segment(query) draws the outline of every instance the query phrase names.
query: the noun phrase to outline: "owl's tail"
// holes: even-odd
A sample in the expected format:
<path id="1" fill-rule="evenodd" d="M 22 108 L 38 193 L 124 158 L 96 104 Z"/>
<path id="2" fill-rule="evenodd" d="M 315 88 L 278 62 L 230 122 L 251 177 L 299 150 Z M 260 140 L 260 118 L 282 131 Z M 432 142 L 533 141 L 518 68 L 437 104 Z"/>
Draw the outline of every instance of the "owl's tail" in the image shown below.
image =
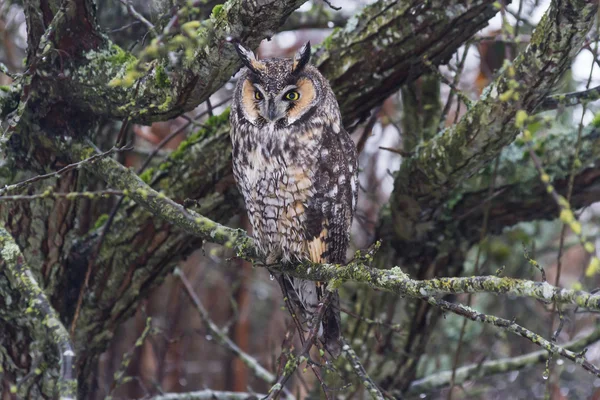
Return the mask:
<path id="1" fill-rule="evenodd" d="M 318 287 L 316 282 L 282 275 L 280 279 L 280 284 L 284 294 L 301 314 L 303 319 L 310 328 L 314 315 L 318 310 L 319 304 L 323 299 L 324 294 L 320 290 L 324 290 L 324 286 Z M 336 290 L 331 296 L 331 300 L 325 312 L 319 328 L 319 336 L 328 352 L 336 359 L 341 353 L 341 324 L 339 300 L 339 295 Z"/>
<path id="2" fill-rule="evenodd" d="M 322 336 L 325 347 L 335 359 L 341 354 L 341 323 L 339 293 L 338 295 L 337 289 L 332 295 L 330 304 L 326 310 L 322 322 L 323 328 L 323 332 Z"/>

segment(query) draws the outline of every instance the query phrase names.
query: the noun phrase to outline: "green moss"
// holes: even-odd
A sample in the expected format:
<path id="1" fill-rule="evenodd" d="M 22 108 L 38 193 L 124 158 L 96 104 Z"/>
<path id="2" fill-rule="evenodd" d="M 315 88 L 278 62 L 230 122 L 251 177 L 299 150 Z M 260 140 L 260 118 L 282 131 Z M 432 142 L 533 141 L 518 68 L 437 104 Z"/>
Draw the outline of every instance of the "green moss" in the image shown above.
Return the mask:
<path id="1" fill-rule="evenodd" d="M 600 128 L 600 113 L 596 113 L 598 114 L 595 114 L 593 119 L 591 123 L 595 128 Z"/>
<path id="2" fill-rule="evenodd" d="M 151 167 L 142 172 L 139 176 L 145 183 L 149 183 L 153 176 L 156 169 Z"/>
<path id="3" fill-rule="evenodd" d="M 165 101 L 157 107 L 159 111 L 167 111 L 169 110 L 173 100 L 171 96 L 169 95 L 168 94 L 165 98 Z"/>
<path id="4" fill-rule="evenodd" d="M 113 43 L 111 46 L 111 54 L 106 58 L 107 60 L 117 64 L 131 64 L 137 61 L 136 57 L 130 53 L 125 51 L 117 45 Z"/>
<path id="5" fill-rule="evenodd" d="M 214 6 L 212 10 L 212 15 L 215 19 L 219 18 L 222 13 L 223 9 L 223 5 L 222 4 L 218 4 Z"/>
<path id="6" fill-rule="evenodd" d="M 159 65 L 158 65 L 155 70 L 155 81 L 157 86 L 161 88 L 165 88 L 170 87 L 171 83 L 165 70 L 163 66 Z"/>
<path id="7" fill-rule="evenodd" d="M 108 220 L 109 216 L 108 214 L 103 214 L 99 216 L 94 225 L 94 229 L 97 229 L 104 225 L 104 223 Z"/>
<path id="8" fill-rule="evenodd" d="M 324 48 L 329 50 L 330 45 L 331 46 L 333 39 L 341 29 L 340 27 L 336 27 L 329 36 L 326 37 L 322 43 L 322 44 Z"/>

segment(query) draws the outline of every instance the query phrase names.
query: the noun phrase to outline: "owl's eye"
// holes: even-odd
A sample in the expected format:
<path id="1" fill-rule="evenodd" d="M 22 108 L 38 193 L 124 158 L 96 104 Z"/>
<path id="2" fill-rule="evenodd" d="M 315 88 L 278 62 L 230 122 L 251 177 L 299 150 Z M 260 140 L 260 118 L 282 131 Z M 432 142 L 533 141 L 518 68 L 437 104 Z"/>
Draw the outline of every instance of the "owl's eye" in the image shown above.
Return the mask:
<path id="1" fill-rule="evenodd" d="M 261 92 L 257 90 L 256 90 L 254 94 L 255 99 L 258 100 L 262 100 L 263 98 L 263 96 Z"/>
<path id="2" fill-rule="evenodd" d="M 292 90 L 285 95 L 285 99 L 292 101 L 295 101 L 299 99 L 300 98 L 300 94 L 296 91 Z"/>

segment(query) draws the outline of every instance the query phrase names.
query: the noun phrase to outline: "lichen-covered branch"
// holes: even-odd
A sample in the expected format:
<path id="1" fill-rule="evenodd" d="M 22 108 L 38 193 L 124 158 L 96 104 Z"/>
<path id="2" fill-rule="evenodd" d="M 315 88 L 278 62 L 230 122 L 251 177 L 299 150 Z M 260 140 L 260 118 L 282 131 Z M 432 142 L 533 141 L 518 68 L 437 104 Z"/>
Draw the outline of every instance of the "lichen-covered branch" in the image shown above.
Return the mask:
<path id="1" fill-rule="evenodd" d="M 520 222 L 556 218 L 558 214 L 558 208 L 532 165 L 527 149 L 520 144 L 514 143 L 502 153 L 497 175 L 502 176 L 503 184 L 495 188 L 491 196 L 487 187 L 490 179 L 483 174 L 467 182 L 459 201 L 447 209 L 449 215 L 448 222 L 468 243 L 474 243 L 479 240 L 483 211 L 488 203 L 490 208 L 487 229 L 490 234 L 500 233 L 505 227 L 512 226 Z M 600 167 L 597 162 L 600 155 L 600 135 L 597 127 L 593 123 L 582 131 L 582 146 L 577 158 L 571 201 L 571 208 L 577 209 L 600 201 Z M 570 166 L 574 163 L 577 135 L 576 131 L 551 132 L 534 139 L 534 146 L 543 146 L 544 151 L 539 157 L 553 187 L 558 193 L 566 195 L 569 181 Z"/>
<path id="2" fill-rule="evenodd" d="M 548 358 L 550 353 L 546 350 L 541 350 L 515 357 L 486 361 L 482 363 L 467 365 L 456 369 L 454 380 L 455 384 L 459 385 L 467 381 L 480 379 L 491 375 L 509 372 L 519 370 L 536 364 L 545 362 Z M 424 377 L 413 382 L 409 388 L 408 393 L 419 393 L 428 392 L 448 386 L 452 379 L 452 371 L 442 371 Z M 588 346 L 600 340 L 600 328 L 596 327 L 593 331 L 581 338 L 564 344 L 562 347 L 567 350 L 577 353 L 581 352 Z"/>
<path id="3" fill-rule="evenodd" d="M 306 0 L 285 0 L 253 1 L 230 0 L 224 4 L 216 6 L 209 18 L 199 23 L 192 21 L 177 39 L 195 41 L 196 45 L 187 44 L 189 56 L 179 65 L 171 67 L 167 61 L 155 61 L 151 64 L 146 65 L 147 60 L 138 60 L 131 54 L 105 39 L 87 44 L 84 54 L 76 53 L 78 61 L 68 66 L 68 72 L 54 91 L 57 95 L 95 114 L 120 118 L 127 116 L 139 121 L 147 122 L 172 118 L 197 106 L 223 85 L 239 67 L 238 57 L 233 47 L 226 40 L 231 37 L 242 41 L 249 47 L 256 47 L 263 38 L 272 36 L 291 13 Z M 39 69 L 52 69 L 51 64 L 55 62 L 61 50 L 73 55 L 70 41 L 51 41 L 40 56 L 48 62 L 45 66 L 40 59 Z M 152 42 L 146 52 L 149 57 L 157 57 L 166 48 L 169 37 L 164 40 Z M 124 85 L 107 85 L 123 78 L 135 68 L 143 70 L 135 80 Z M 96 24 L 90 23 L 87 27 L 89 32 L 97 32 Z M 183 20 L 178 23 L 183 26 L 187 21 Z"/>
<path id="4" fill-rule="evenodd" d="M 385 399 L 380 389 L 377 385 L 368 374 L 355 351 L 344 338 L 342 341 L 342 351 L 347 360 L 350 364 L 352 370 L 360 379 L 371 398 L 377 400 L 381 400 Z"/>
<path id="5" fill-rule="evenodd" d="M 265 2 L 231 0 L 215 8 L 209 19 L 203 22 L 193 37 L 200 42 L 191 60 L 174 69 L 164 62 L 156 63 L 142 76 L 125 87 L 105 84 L 124 77 L 138 61 L 134 56 L 108 42 L 85 53 L 87 63 L 70 69 L 68 79 L 61 81 L 60 95 L 100 115 L 120 118 L 127 116 L 142 122 L 168 119 L 194 108 L 225 83 L 239 67 L 238 56 L 226 39 L 230 37 L 242 41 L 249 47 L 255 47 L 263 38 L 272 36 L 291 12 L 302 4 L 303 0 L 271 1 Z M 316 53 L 315 63 L 330 80 L 344 109 L 344 121 L 350 122 L 366 114 L 373 106 L 380 103 L 404 83 L 417 77 L 426 70 L 421 63 L 424 56 L 437 65 L 448 60 L 455 50 L 484 25 L 497 11 L 491 0 L 478 0 L 470 3 L 463 0 L 443 1 L 437 0 L 426 7 L 388 0 L 382 0 L 368 6 L 358 15 L 354 16 L 343 30 L 336 30 Z M 362 81 L 360 91 L 350 82 Z M 393 46 L 401 51 L 386 51 Z M 423 32 L 418 38 L 414 32 Z"/>
<path id="6" fill-rule="evenodd" d="M 0 274 L 4 274 L 12 285 L 13 292 L 4 293 L 0 295 L 21 298 L 23 303 L 23 312 L 30 324 L 37 328 L 27 332 L 41 343 L 50 343 L 55 347 L 57 354 L 56 360 L 60 363 L 60 370 L 56 385 L 55 390 L 61 400 L 75 400 L 77 393 L 77 382 L 74 369 L 75 361 L 75 353 L 68 333 L 57 314 L 26 264 L 19 248 L 11 235 L 0 225 Z M 15 392 L 25 397 L 26 387 L 21 387 L 22 394 L 15 387 Z M 33 356 L 40 358 L 39 363 L 44 354 L 34 352 Z M 38 374 L 44 373 L 41 368 Z M 3 292 L 8 288 L 2 288 Z"/>
<path id="7" fill-rule="evenodd" d="M 500 75 L 484 92 L 480 98 L 458 123 L 418 148 L 414 156 L 404 161 L 395 179 L 395 187 L 391 202 L 392 222 L 397 240 L 405 243 L 408 249 L 410 242 L 420 242 L 426 232 L 416 230 L 422 220 L 432 218 L 431 211 L 446 201 L 449 193 L 497 155 L 501 149 L 513 141 L 519 131 L 514 124 L 515 114 L 521 109 L 532 111 L 542 102 L 582 47 L 583 42 L 595 19 L 599 4 L 592 0 L 572 0 L 564 2 L 553 1 L 533 34 L 531 43 L 525 52 L 519 55 L 512 65 L 504 69 Z"/>
<path id="8" fill-rule="evenodd" d="M 479 276 L 467 278 L 455 277 L 420 280 L 413 280 L 398 267 L 383 269 L 369 268 L 364 261 L 373 258 L 370 252 L 364 257 L 352 261 L 342 268 L 334 264 L 309 264 L 295 265 L 293 269 L 279 268 L 289 275 L 317 281 L 329 281 L 335 286 L 347 281 L 353 281 L 366 284 L 375 289 L 390 291 L 400 295 L 423 298 L 459 293 L 482 293 L 509 294 L 521 297 L 528 297 L 559 304 L 569 304 L 595 311 L 600 311 L 600 294 L 594 294 L 555 287 L 546 282 L 537 282 L 492 276 Z M 166 220 L 183 230 L 210 242 L 221 244 L 236 250 L 238 256 L 256 261 L 256 251 L 252 239 L 242 230 L 229 228 L 211 220 L 195 212 L 188 210 L 152 189 L 133 172 L 112 159 L 102 159 L 96 162 L 92 172 L 104 179 L 114 187 L 123 191 L 141 206 L 152 212 L 155 216 Z M 73 154 L 84 154 L 85 146 L 73 150 Z"/>
<path id="9" fill-rule="evenodd" d="M 335 30 L 316 51 L 313 61 L 329 80 L 335 92 L 342 111 L 343 118 L 346 125 L 358 119 L 366 117 L 371 110 L 406 83 L 412 81 L 429 70 L 424 61 L 437 65 L 447 62 L 454 52 L 488 22 L 498 11 L 493 1 L 480 0 L 468 2 L 458 0 L 419 2 L 406 2 L 391 0 L 380 0 L 368 6 L 360 13 L 352 17 L 342 29 Z"/>

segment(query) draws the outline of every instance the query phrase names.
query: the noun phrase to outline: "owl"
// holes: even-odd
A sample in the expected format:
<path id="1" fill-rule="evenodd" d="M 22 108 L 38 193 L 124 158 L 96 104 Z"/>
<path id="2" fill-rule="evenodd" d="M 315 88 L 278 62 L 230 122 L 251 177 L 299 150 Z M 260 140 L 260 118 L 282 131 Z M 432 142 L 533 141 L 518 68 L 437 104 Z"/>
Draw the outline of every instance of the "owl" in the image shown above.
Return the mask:
<path id="1" fill-rule="evenodd" d="M 306 43 L 295 55 L 293 59 L 257 59 L 253 52 L 236 43 L 236 49 L 245 68 L 241 73 L 234 92 L 230 115 L 234 177 L 244 199 L 256 244 L 268 265 L 278 262 L 289 264 L 309 260 L 316 263 L 345 263 L 350 229 L 357 200 L 358 171 L 356 146 L 342 125 L 340 110 L 334 94 L 328 82 L 314 66 L 310 65 L 310 43 Z M 282 274 L 278 278 L 285 294 L 299 311 L 309 325 L 326 291 L 324 283 L 299 279 Z M 340 332 L 339 298 L 336 291 L 324 314 L 318 335 L 333 358 L 340 354 Z"/>

